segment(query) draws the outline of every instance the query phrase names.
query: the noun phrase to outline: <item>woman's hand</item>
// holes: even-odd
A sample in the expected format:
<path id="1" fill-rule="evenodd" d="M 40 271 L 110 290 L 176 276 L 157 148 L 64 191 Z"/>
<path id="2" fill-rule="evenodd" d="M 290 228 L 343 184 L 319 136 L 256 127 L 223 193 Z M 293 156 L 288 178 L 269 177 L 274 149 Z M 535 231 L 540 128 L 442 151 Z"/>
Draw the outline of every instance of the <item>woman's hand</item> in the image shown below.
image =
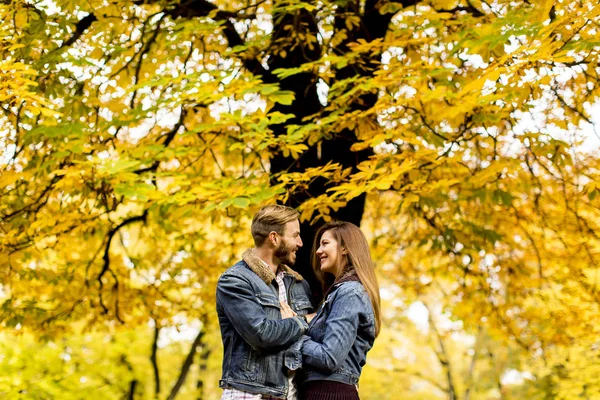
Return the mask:
<path id="1" fill-rule="evenodd" d="M 306 314 L 305 316 L 307 323 L 310 323 L 312 320 L 316 315 L 316 313 L 309 313 L 311 314 Z"/>
<path id="2" fill-rule="evenodd" d="M 280 309 L 282 319 L 292 318 L 293 317 L 297 316 L 297 313 L 293 311 L 287 302 L 280 302 L 281 307 L 281 311 Z"/>

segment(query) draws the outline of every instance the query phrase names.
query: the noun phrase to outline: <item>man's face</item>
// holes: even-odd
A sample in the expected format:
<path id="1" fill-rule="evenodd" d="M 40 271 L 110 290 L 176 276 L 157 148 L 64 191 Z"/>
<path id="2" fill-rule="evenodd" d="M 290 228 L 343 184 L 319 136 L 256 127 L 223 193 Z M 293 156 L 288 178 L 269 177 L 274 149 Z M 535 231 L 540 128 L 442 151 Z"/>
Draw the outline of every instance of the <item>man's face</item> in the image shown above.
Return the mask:
<path id="1" fill-rule="evenodd" d="M 283 264 L 290 266 L 294 265 L 296 258 L 296 252 L 303 244 L 300 235 L 300 225 L 298 220 L 288 222 L 285 226 L 283 235 L 280 235 L 281 241 L 274 254 Z"/>

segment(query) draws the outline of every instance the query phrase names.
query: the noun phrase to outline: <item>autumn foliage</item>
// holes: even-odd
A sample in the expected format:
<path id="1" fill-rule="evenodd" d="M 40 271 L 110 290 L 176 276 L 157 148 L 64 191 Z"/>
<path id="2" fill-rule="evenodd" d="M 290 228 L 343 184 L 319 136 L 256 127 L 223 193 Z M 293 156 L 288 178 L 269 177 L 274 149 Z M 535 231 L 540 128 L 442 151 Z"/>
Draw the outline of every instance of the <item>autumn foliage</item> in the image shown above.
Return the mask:
<path id="1" fill-rule="evenodd" d="M 315 228 L 325 220 L 340 218 L 360 223 L 371 241 L 382 288 L 384 329 L 368 359 L 360 388 L 363 399 L 600 399 L 600 278 L 599 71 L 600 6 L 594 1 L 346 0 L 32 1 L 0 1 L 0 398 L 217 399 L 221 352 L 214 305 L 215 280 L 250 245 L 249 218 L 263 203 L 280 202 L 300 209 L 305 246 L 297 265 L 319 292 L 307 262 Z"/>

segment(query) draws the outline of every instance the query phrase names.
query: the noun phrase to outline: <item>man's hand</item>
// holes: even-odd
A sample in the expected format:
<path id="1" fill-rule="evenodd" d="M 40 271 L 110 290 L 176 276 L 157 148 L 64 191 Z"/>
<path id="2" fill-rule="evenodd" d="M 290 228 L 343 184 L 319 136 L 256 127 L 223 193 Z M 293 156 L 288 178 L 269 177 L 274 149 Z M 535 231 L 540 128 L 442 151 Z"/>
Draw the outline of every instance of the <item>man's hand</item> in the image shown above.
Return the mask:
<path id="1" fill-rule="evenodd" d="M 281 307 L 281 311 L 280 309 L 282 319 L 285 319 L 294 317 L 297 315 L 286 302 L 280 302 Z"/>

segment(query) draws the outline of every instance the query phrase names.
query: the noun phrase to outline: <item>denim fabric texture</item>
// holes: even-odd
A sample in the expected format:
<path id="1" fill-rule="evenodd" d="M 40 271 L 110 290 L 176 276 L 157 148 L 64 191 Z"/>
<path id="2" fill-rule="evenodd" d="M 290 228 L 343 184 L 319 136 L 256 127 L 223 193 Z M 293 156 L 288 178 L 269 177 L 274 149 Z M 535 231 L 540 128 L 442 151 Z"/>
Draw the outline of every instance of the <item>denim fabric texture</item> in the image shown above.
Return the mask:
<path id="1" fill-rule="evenodd" d="M 302 381 L 326 380 L 356 385 L 366 360 L 366 354 L 372 348 L 375 338 L 375 319 L 371 303 L 366 291 L 360 282 L 355 281 L 341 283 L 335 286 L 329 294 L 319 309 L 316 316 L 311 322 L 307 334 L 291 346 L 286 353 L 285 361 L 288 368 L 295 370 L 302 367 Z"/>
<path id="2" fill-rule="evenodd" d="M 285 398 L 288 390 L 287 371 L 284 366 L 284 356 L 286 348 L 300 338 L 306 331 L 308 327 L 302 316 L 313 311 L 309 295 L 310 289 L 306 281 L 294 271 L 284 266 L 279 267 L 285 271 L 284 281 L 287 291 L 288 303 L 299 316 L 281 320 L 278 287 L 273 272 L 263 266 L 261 261 L 249 251 L 243 254 L 243 259 L 223 273 L 218 282 L 216 296 L 217 310 L 224 350 L 222 377 L 219 383 L 220 388 L 232 388 L 247 392 Z"/>

